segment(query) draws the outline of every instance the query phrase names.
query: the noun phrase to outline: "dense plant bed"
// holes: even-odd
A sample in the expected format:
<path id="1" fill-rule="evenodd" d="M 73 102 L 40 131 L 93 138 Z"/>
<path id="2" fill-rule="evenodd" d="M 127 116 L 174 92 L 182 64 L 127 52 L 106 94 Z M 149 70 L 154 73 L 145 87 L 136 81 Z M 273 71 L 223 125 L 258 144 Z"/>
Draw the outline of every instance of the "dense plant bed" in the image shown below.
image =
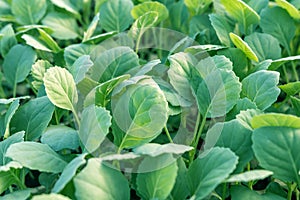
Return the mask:
<path id="1" fill-rule="evenodd" d="M 264 200 L 299 199 L 300 175 L 300 102 L 299 62 L 300 26 L 300 1 L 270 0 L 161 0 L 157 1 L 131 0 L 0 0 L 0 80 L 0 199 L 121 199 L 231 199 L 235 200 L 246 199 Z"/>

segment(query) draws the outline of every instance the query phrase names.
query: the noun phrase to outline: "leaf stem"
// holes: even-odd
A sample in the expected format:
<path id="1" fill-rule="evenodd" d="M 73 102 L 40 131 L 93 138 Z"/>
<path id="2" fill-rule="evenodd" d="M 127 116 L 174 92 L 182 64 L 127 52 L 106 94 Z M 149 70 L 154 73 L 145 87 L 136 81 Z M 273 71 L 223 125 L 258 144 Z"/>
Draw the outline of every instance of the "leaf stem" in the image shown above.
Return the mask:
<path id="1" fill-rule="evenodd" d="M 165 124 L 164 129 L 166 134 L 170 142 L 170 143 L 174 143 L 170 134 L 168 130 L 166 125 Z"/>
<path id="2" fill-rule="evenodd" d="M 13 88 L 13 98 L 16 98 L 17 88 L 17 83 L 15 81 Z"/>
<path id="3" fill-rule="evenodd" d="M 77 122 L 78 127 L 80 127 L 80 121 L 77 113 L 73 107 L 72 110 L 71 110 L 75 119 L 76 124 Z"/>
<path id="4" fill-rule="evenodd" d="M 227 185 L 226 183 L 223 183 L 222 197 L 222 200 L 225 200 L 226 199 Z"/>

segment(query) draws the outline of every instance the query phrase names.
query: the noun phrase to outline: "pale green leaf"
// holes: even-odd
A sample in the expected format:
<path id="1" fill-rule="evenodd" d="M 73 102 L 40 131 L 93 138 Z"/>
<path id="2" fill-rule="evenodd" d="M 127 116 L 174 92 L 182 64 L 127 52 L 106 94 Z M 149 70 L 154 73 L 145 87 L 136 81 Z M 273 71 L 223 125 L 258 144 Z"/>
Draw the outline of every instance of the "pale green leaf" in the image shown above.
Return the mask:
<path id="1" fill-rule="evenodd" d="M 209 17 L 210 20 L 212 25 L 215 30 L 218 37 L 221 43 L 228 47 L 232 46 L 231 45 L 231 40 L 229 36 L 229 33 L 233 31 L 234 28 L 229 24 L 227 19 L 223 16 L 216 14 L 210 14 Z"/>
<path id="2" fill-rule="evenodd" d="M 300 18 L 300 13 L 298 9 L 292 4 L 285 0 L 275 0 L 275 1 L 280 7 L 284 9 L 288 12 L 290 16 L 297 20 L 299 20 Z"/>
<path id="3" fill-rule="evenodd" d="M 194 148 L 189 146 L 179 144 L 175 144 L 171 143 L 161 145 L 159 144 L 153 143 L 149 143 L 138 147 L 133 150 L 136 154 L 147 155 L 153 157 L 160 156 L 158 155 L 165 154 L 174 154 L 179 155 L 192 150 Z"/>
<path id="4" fill-rule="evenodd" d="M 58 107 L 62 108 L 63 109 L 74 111 L 78 100 L 78 96 L 76 88 L 75 82 L 72 75 L 66 69 L 58 67 L 53 67 L 49 69 L 48 69 L 44 75 L 43 79 L 47 95 L 52 103 Z"/>
<path id="5" fill-rule="evenodd" d="M 248 171 L 238 174 L 231 175 L 226 181 L 227 182 L 248 182 L 252 181 L 261 180 L 266 178 L 274 174 L 272 173 L 274 172 L 267 170 L 252 170 Z"/>
<path id="6" fill-rule="evenodd" d="M 9 52 L 10 48 L 17 44 L 17 39 L 16 41 L 15 33 L 13 29 L 12 24 L 8 24 L 1 29 L 0 33 L 4 35 L 3 36 L 0 41 L 0 50 L 3 58 L 4 57 L 5 57 L 8 52 Z"/>
<path id="7" fill-rule="evenodd" d="M 48 69 L 53 66 L 46 60 L 39 60 L 32 66 L 31 70 L 31 74 L 34 80 L 32 83 L 35 89 L 38 90 L 43 84 L 43 78 L 46 71 Z"/>
<path id="8" fill-rule="evenodd" d="M 68 0 L 51 0 L 52 3 L 57 6 L 66 10 L 67 11 L 76 15 L 79 15 L 79 13 L 76 7 Z"/>
<path id="9" fill-rule="evenodd" d="M 84 79 L 85 75 L 89 69 L 93 66 L 93 62 L 91 60 L 89 55 L 82 55 L 84 56 L 80 56 L 69 69 L 70 72 L 73 76 L 75 83 L 77 84 Z"/>
<path id="10" fill-rule="evenodd" d="M 21 190 L 17 191 L 7 194 L 2 197 L 1 196 L 1 200 L 26 200 L 30 197 L 31 193 L 31 190 L 29 189 L 24 189 L 26 190 Z"/>
<path id="11" fill-rule="evenodd" d="M 9 146 L 16 143 L 23 142 L 24 140 L 24 131 L 22 132 L 16 133 L 13 135 L 4 140 L 5 141 L 0 142 L 0 166 L 6 165 L 10 160 L 10 159 L 6 157 L 6 153 Z"/>
<path id="12" fill-rule="evenodd" d="M 64 54 L 64 58 L 66 63 L 69 67 L 73 65 L 74 63 L 80 56 L 85 55 L 89 55 L 92 51 L 94 48 L 94 46 L 93 45 L 83 44 L 72 44 L 74 45 L 69 45 L 69 46 L 65 48 Z"/>
<path id="13" fill-rule="evenodd" d="M 280 89 L 284 91 L 284 92 L 290 96 L 292 96 L 300 92 L 300 81 L 296 81 L 298 82 L 292 82 L 282 85 L 279 86 Z"/>
<path id="14" fill-rule="evenodd" d="M 246 128 L 250 130 L 252 130 L 251 122 L 254 116 L 259 115 L 263 113 L 261 110 L 255 109 L 248 109 L 244 111 L 241 111 L 237 116 L 236 114 L 236 119 Z"/>
<path id="15" fill-rule="evenodd" d="M 40 194 L 42 195 L 37 195 L 33 196 L 32 200 L 71 200 L 71 199 L 67 197 L 60 194 Z"/>
<path id="16" fill-rule="evenodd" d="M 267 114 L 263 114 L 256 116 L 253 117 L 251 123 L 251 124 L 254 130 L 255 129 L 262 127 L 271 126 L 285 127 L 296 128 L 300 129 L 300 118 L 293 115 L 284 114 L 278 113 L 265 113 Z"/>
<path id="17" fill-rule="evenodd" d="M 16 161 L 22 164 L 23 166 L 33 170 L 38 170 L 42 172 L 57 173 L 62 172 L 65 167 L 68 163 L 62 159 L 59 154 L 55 153 L 48 145 L 34 142 L 19 142 L 21 143 L 17 143 L 10 146 L 7 151 L 6 156 L 11 158 Z"/>
<path id="18" fill-rule="evenodd" d="M 85 200 L 98 199 L 100 196 L 102 199 L 121 200 L 130 200 L 130 191 L 128 182 L 125 177 L 122 173 L 109 166 L 108 166 L 97 159 L 89 159 L 87 166 L 74 178 L 75 191 L 75 195 L 78 199 Z"/>

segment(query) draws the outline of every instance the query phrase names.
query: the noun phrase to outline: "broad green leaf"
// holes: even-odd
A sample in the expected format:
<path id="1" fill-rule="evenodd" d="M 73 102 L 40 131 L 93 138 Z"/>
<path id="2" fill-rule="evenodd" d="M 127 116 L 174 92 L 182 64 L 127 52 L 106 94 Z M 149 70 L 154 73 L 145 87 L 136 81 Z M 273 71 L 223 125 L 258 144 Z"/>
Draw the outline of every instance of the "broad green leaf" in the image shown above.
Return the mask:
<path id="1" fill-rule="evenodd" d="M 147 155 L 153 157 L 155 157 L 164 154 L 178 154 L 176 155 L 182 154 L 193 149 L 194 148 L 189 146 L 178 144 L 174 144 L 170 143 L 161 145 L 159 144 L 153 143 L 149 143 L 138 147 L 133 150 L 136 154 Z"/>
<path id="2" fill-rule="evenodd" d="M 184 0 L 185 5 L 188 7 L 189 11 L 190 12 L 192 16 L 197 15 L 199 15 L 206 11 L 212 3 L 214 1 L 212 0 Z"/>
<path id="3" fill-rule="evenodd" d="M 256 104 L 249 99 L 245 97 L 246 98 L 239 99 L 236 104 L 233 108 L 226 116 L 226 120 L 230 120 L 235 118 L 241 111 L 244 111 L 248 109 L 257 109 L 257 108 Z"/>
<path id="4" fill-rule="evenodd" d="M 253 117 L 251 123 L 251 124 L 254 130 L 255 129 L 262 127 L 271 126 L 286 127 L 295 128 L 299 128 L 300 130 L 300 118 L 293 115 L 284 114 L 278 113 L 266 113 L 268 114 L 263 114 L 256 116 Z"/>
<path id="5" fill-rule="evenodd" d="M 139 173 L 137 175 L 136 182 L 137 186 L 137 190 L 140 196 L 144 199 L 154 199 L 163 200 L 167 198 L 171 192 L 176 180 L 177 172 L 178 169 L 176 161 L 171 154 L 166 154 L 156 157 L 146 157 L 141 163 L 138 168 Z"/>
<path id="6" fill-rule="evenodd" d="M 3 72 L 7 81 L 11 87 L 15 88 L 17 83 L 23 82 L 30 72 L 33 63 L 35 62 L 36 58 L 36 54 L 32 49 L 31 47 L 25 46 L 18 44 L 11 48 L 10 50 L 4 59 L 3 66 L 2 65 Z"/>
<path id="7" fill-rule="evenodd" d="M 290 51 L 290 43 L 292 39 L 295 35 L 296 29 L 296 27 L 293 20 L 285 10 L 279 7 L 271 7 L 273 8 L 268 8 L 264 9 L 261 13 L 261 20 L 260 25 L 263 31 L 264 32 L 269 34 L 273 36 L 278 39 L 279 42 L 289 51 Z M 276 16 L 281 16 L 279 17 Z"/>
<path id="8" fill-rule="evenodd" d="M 135 79 L 133 79 L 123 82 L 123 85 L 119 85 L 119 87 L 115 88 L 112 99 L 113 131 L 115 144 L 119 146 L 119 150 L 126 148 L 132 148 L 149 142 L 159 135 L 162 129 L 165 125 L 168 117 L 168 105 L 163 93 L 155 82 L 151 79 L 146 77 L 146 79 L 142 79 L 136 83 L 129 83 Z M 137 77 L 141 79 L 145 77 Z M 120 93 L 116 93 L 119 89 Z"/>
<path id="9" fill-rule="evenodd" d="M 196 97 L 199 110 L 202 116 L 209 117 L 213 117 L 211 118 L 223 116 L 230 111 L 237 102 L 239 98 L 241 89 L 241 85 L 238 78 L 233 71 L 226 70 L 222 69 L 215 69 L 207 75 L 199 85 L 196 92 Z M 210 65 L 205 67 L 211 67 Z"/>
<path id="10" fill-rule="evenodd" d="M 31 193 L 31 190 L 30 189 L 26 189 L 24 190 L 19 190 L 5 195 L 1 197 L 1 200 L 16 200 L 14 199 L 22 200 L 26 200 L 30 197 Z M 0 191 L 1 193 L 1 189 Z"/>
<path id="11" fill-rule="evenodd" d="M 128 182 L 123 174 L 111 167 L 106 165 L 97 159 L 89 159 L 87 166 L 74 178 L 75 192 L 75 196 L 79 199 L 84 200 L 97 199 L 100 197 L 103 199 L 126 200 L 130 200 L 130 191 Z"/>
<path id="12" fill-rule="evenodd" d="M 258 58 L 255 53 L 249 45 L 245 42 L 237 35 L 233 33 L 230 33 L 229 35 L 232 41 L 237 48 L 243 51 L 248 58 L 252 60 L 257 62 L 259 61 Z"/>
<path id="13" fill-rule="evenodd" d="M 110 102 L 110 98 L 109 97 L 114 88 L 120 84 L 122 82 L 130 78 L 130 75 L 124 75 L 117 77 L 107 81 L 97 86 L 87 95 L 85 100 L 84 102 L 84 106 L 87 107 L 93 104 L 95 104 L 98 106 L 106 107 L 106 105 Z"/>
<path id="14" fill-rule="evenodd" d="M 74 18 L 66 14 L 62 13 L 54 12 L 50 12 L 52 13 L 47 14 L 45 18 L 42 21 L 42 23 L 52 29 L 54 32 L 51 34 L 54 38 L 62 40 L 74 39 L 78 37 L 79 36 L 78 29 L 79 29 L 76 21 Z"/>
<path id="15" fill-rule="evenodd" d="M 138 69 L 139 65 L 139 60 L 137 55 L 133 50 L 128 47 L 125 47 L 121 46 L 119 47 L 113 48 L 105 51 L 99 54 L 94 61 L 94 66 L 92 67 L 91 68 L 89 72 L 90 76 L 93 80 L 98 81 L 102 83 L 116 77 L 127 74 L 131 74 L 135 72 L 134 71 Z"/>
<path id="16" fill-rule="evenodd" d="M 16 133 L 13 135 L 4 140 L 5 141 L 0 142 L 0 166 L 6 165 L 10 160 L 10 159 L 6 157 L 6 153 L 9 146 L 16 143 L 23 142 L 24 140 L 24 131 L 22 132 Z"/>
<path id="17" fill-rule="evenodd" d="M 78 99 L 78 96 L 76 88 L 75 82 L 72 75 L 66 69 L 58 67 L 53 67 L 49 69 L 48 69 L 44 75 L 43 79 L 47 95 L 51 102 L 58 107 L 68 110 L 75 111 L 75 107 L 77 103 Z"/>
<path id="18" fill-rule="evenodd" d="M 80 15 L 76 7 L 68 0 L 62 0 L 64 1 L 58 0 L 51 0 L 52 3 L 58 7 L 65 9 L 67 11 L 76 15 Z"/>
<path id="19" fill-rule="evenodd" d="M 16 161 L 22 164 L 23 166 L 33 170 L 38 170 L 42 172 L 57 173 L 62 172 L 65 167 L 68 163 L 62 159 L 59 154 L 55 153 L 48 145 L 34 142 L 19 142 L 21 143 L 17 143 L 10 146 L 7 151 L 6 156 L 11 158 Z"/>
<path id="20" fill-rule="evenodd" d="M 279 82 L 279 75 L 281 75 L 277 72 L 273 71 L 260 70 L 247 76 L 242 82 L 242 96 L 248 98 L 252 101 L 256 103 L 257 107 L 262 110 L 264 110 L 271 106 L 277 99 L 278 95 L 279 97 L 280 89 L 276 86 Z"/>
<path id="21" fill-rule="evenodd" d="M 185 33 L 188 33 L 189 19 L 189 13 L 187 8 L 183 1 L 177 1 L 179 2 L 174 2 L 169 8 L 169 20 L 171 24 L 172 30 L 174 30 Z"/>
<path id="22" fill-rule="evenodd" d="M 4 122 L 5 130 L 4 137 L 6 137 L 10 135 L 9 130 L 9 125 L 12 118 L 16 111 L 19 107 L 20 103 L 20 100 L 18 99 L 14 101 L 13 101 L 9 107 L 5 115 Z"/>
<path id="23" fill-rule="evenodd" d="M 69 46 L 65 48 L 64 54 L 64 58 L 66 63 L 69 67 L 73 65 L 74 63 L 80 56 L 85 55 L 89 55 L 92 51 L 94 48 L 94 46 L 93 45 L 83 44 L 72 44 L 74 45 L 69 45 Z"/>
<path id="24" fill-rule="evenodd" d="M 85 42 L 89 40 L 92 36 L 97 28 L 100 18 L 100 13 L 97 13 L 94 17 L 87 30 L 84 32 L 84 36 L 82 42 Z"/>
<path id="25" fill-rule="evenodd" d="M 288 62 L 296 60 L 300 60 L 300 56 L 298 54 L 297 56 L 293 56 L 282 58 L 272 61 L 272 62 L 269 68 L 271 70 L 277 70 L 279 67 Z"/>
<path id="26" fill-rule="evenodd" d="M 248 171 L 238 174 L 231 175 L 226 181 L 227 182 L 248 182 L 252 181 L 261 180 L 266 178 L 272 175 L 273 175 L 273 173 L 272 171 L 264 170 L 250 170 L 252 171 Z"/>
<path id="27" fill-rule="evenodd" d="M 192 163 L 188 170 L 187 176 L 189 181 L 190 192 L 192 196 L 191 199 L 202 199 L 209 195 L 214 189 L 228 177 L 230 173 L 232 173 L 235 168 L 238 161 L 238 158 L 233 152 L 226 148 L 215 147 L 209 150 L 207 150 L 200 154 L 198 158 Z"/>
<path id="28" fill-rule="evenodd" d="M 25 40 L 27 45 L 28 45 L 38 50 L 46 51 L 48 52 L 52 52 L 52 50 L 48 48 L 44 43 L 43 45 L 43 42 L 30 35 L 24 34 L 21 38 Z"/>
<path id="29" fill-rule="evenodd" d="M 196 58 L 189 54 L 180 52 L 173 55 L 169 57 L 170 64 L 170 68 L 168 71 L 168 75 L 171 84 L 174 88 L 179 94 L 181 96 L 185 99 L 191 102 L 192 102 L 194 98 L 190 84 L 194 66 L 196 66 L 197 62 Z"/>
<path id="30" fill-rule="evenodd" d="M 298 148 L 297 148 L 300 144 L 300 129 L 297 129 L 285 127 L 263 127 L 254 130 L 252 138 L 253 142 L 253 150 L 258 161 L 260 166 L 266 169 L 274 172 L 273 177 L 285 182 L 291 182 L 293 181 L 300 185 L 300 177 L 299 173 L 300 167 L 300 156 Z"/>
<path id="31" fill-rule="evenodd" d="M 232 17 L 238 22 L 241 24 L 243 33 L 247 33 L 249 26 L 253 24 L 258 24 L 260 20 L 260 16 L 257 14 L 255 10 L 254 10 L 243 1 L 241 0 L 221 0 L 221 2 L 224 6 L 226 10 L 229 14 Z"/>
<path id="32" fill-rule="evenodd" d="M 154 11 L 148 11 L 148 12 L 141 16 L 137 19 L 136 20 L 131 27 L 129 33 L 131 37 L 137 40 L 142 37 L 143 33 L 149 28 L 155 25 L 156 25 L 158 18 L 158 12 Z"/>
<path id="33" fill-rule="evenodd" d="M 80 56 L 69 69 L 70 72 L 73 76 L 75 83 L 77 84 L 84 79 L 85 75 L 90 68 L 91 67 L 93 66 L 93 62 L 90 60 L 90 56 L 86 55 L 82 55 L 84 56 Z"/>
<path id="34" fill-rule="evenodd" d="M 158 23 L 168 18 L 169 14 L 169 12 L 165 5 L 164 5 L 160 3 L 155 1 L 156 2 L 146 2 L 139 4 L 135 6 L 134 7 L 131 11 L 131 15 L 132 15 L 134 19 L 137 19 L 141 16 L 150 11 L 155 11 L 158 13 L 158 17 L 157 22 Z"/>
<path id="35" fill-rule="evenodd" d="M 118 154 L 111 154 L 104 156 L 100 158 L 103 161 L 117 161 L 130 160 L 142 157 L 132 152 L 128 152 L 130 153 Z"/>
<path id="36" fill-rule="evenodd" d="M 79 136 L 83 145 L 84 145 L 85 149 L 86 150 L 91 153 L 95 151 L 101 144 L 104 140 L 109 131 L 109 129 L 111 125 L 111 116 L 109 112 L 105 108 L 94 106 L 96 105 L 91 105 L 83 110 L 81 124 L 79 130 Z"/>
<path id="37" fill-rule="evenodd" d="M 292 96 L 300 92 L 300 81 L 296 81 L 298 82 L 294 82 L 288 83 L 284 85 L 280 85 L 279 88 L 284 91 L 287 95 Z"/>
<path id="38" fill-rule="evenodd" d="M 26 132 L 25 136 L 25 140 L 34 140 L 40 137 L 41 135 L 48 125 L 52 117 L 54 111 L 54 107 L 52 103 L 49 101 L 48 97 L 45 96 L 43 97 L 36 98 L 30 101 L 19 108 L 13 117 L 11 121 L 10 128 L 11 132 L 16 132 L 24 130 Z"/>
<path id="39" fill-rule="evenodd" d="M 259 115 L 264 113 L 260 110 L 256 109 L 248 109 L 245 111 L 241 111 L 237 116 L 236 114 L 236 119 L 246 128 L 250 130 L 252 130 L 251 122 L 254 116 Z"/>
<path id="40" fill-rule="evenodd" d="M 58 53 L 62 50 L 57 43 L 46 31 L 46 30 L 41 29 L 43 28 L 38 28 L 39 36 L 38 38 L 42 41 L 50 48 L 52 52 L 57 53 Z"/>
<path id="41" fill-rule="evenodd" d="M 229 33 L 233 31 L 234 28 L 229 24 L 227 19 L 223 16 L 216 14 L 210 14 L 209 17 L 210 20 L 212 25 L 215 30 L 218 37 L 221 43 L 228 47 L 232 46 L 231 45 L 231 40 L 229 36 Z"/>
<path id="42" fill-rule="evenodd" d="M 8 52 L 9 52 L 10 48 L 17 44 L 17 39 L 16 41 L 15 33 L 13 29 L 12 24 L 9 24 L 7 25 L 1 29 L 0 33 L 4 35 L 3 36 L 0 41 L 0 49 L 2 57 L 5 57 Z"/>
<path id="43" fill-rule="evenodd" d="M 86 154 L 82 154 L 72 160 L 65 168 L 62 173 L 58 180 L 56 182 L 54 186 L 50 192 L 57 193 L 61 192 L 68 183 L 72 180 L 75 175 L 78 168 L 85 164 L 86 162 L 85 158 Z"/>
<path id="44" fill-rule="evenodd" d="M 287 198 L 284 198 L 275 194 L 271 193 L 267 193 L 263 194 L 262 195 L 255 191 L 245 187 L 246 186 L 234 186 L 230 189 L 232 200 L 248 199 L 246 200 L 284 200 Z"/>
<path id="45" fill-rule="evenodd" d="M 175 200 L 179 200 L 186 199 L 189 194 L 189 189 L 187 183 L 187 169 L 185 163 L 182 158 L 178 158 L 177 161 L 178 170 L 176 179 L 175 184 L 173 188 L 171 193 L 171 197 Z"/>
<path id="46" fill-rule="evenodd" d="M 133 20 L 130 13 L 133 7 L 133 4 L 131 0 L 109 0 L 111 1 L 107 1 L 101 6 L 100 11 L 100 15 L 101 15 L 100 19 L 100 23 L 104 30 L 108 32 L 110 31 L 114 31 L 121 32 L 127 29 L 131 24 Z"/>
<path id="47" fill-rule="evenodd" d="M 60 194 L 39 194 L 41 195 L 37 195 L 33 196 L 32 200 L 55 200 L 53 199 L 58 200 L 71 200 L 71 199 L 67 197 Z"/>
<path id="48" fill-rule="evenodd" d="M 31 69 L 31 74 L 34 80 L 32 83 L 33 87 L 37 90 L 43 85 L 43 81 L 44 75 L 47 69 L 48 69 L 53 66 L 46 60 L 37 60 L 39 61 L 35 62 Z"/>
<path id="49" fill-rule="evenodd" d="M 208 130 L 205 141 L 204 149 L 207 150 L 215 146 L 224 147 L 228 148 L 232 151 L 239 157 L 239 161 L 236 168 L 236 171 L 243 171 L 245 166 L 253 157 L 253 153 L 251 147 L 252 143 L 251 138 L 251 131 L 243 126 L 238 120 L 233 120 L 231 121 L 222 123 L 218 123 Z"/>
<path id="50" fill-rule="evenodd" d="M 269 0 L 261 0 L 259 1 L 255 0 L 251 0 L 246 3 L 251 7 L 258 13 L 259 13 L 265 8 L 268 6 Z"/>
<path id="51" fill-rule="evenodd" d="M 30 24 L 36 24 L 39 22 L 46 12 L 47 6 L 47 4 L 46 0 L 25 0 L 27 1 L 19 0 L 12 0 L 12 4 L 11 6 L 12 12 L 14 15 L 18 23 L 25 25 Z"/>
<path id="52" fill-rule="evenodd" d="M 292 4 L 285 0 L 275 0 L 275 1 L 278 5 L 279 6 L 284 9 L 288 12 L 290 16 L 297 20 L 299 20 L 300 18 L 300 13 L 298 9 Z"/>
<path id="53" fill-rule="evenodd" d="M 277 59 L 281 57 L 281 48 L 279 43 L 277 39 L 272 36 L 268 34 L 262 33 L 258 33 L 256 32 L 252 34 L 245 37 L 245 41 L 257 56 L 260 62 L 268 59 Z"/>
<path id="54" fill-rule="evenodd" d="M 1 194 L 7 189 L 11 186 L 14 185 L 16 185 L 20 187 L 20 181 L 16 176 L 15 172 L 17 171 L 15 170 L 9 170 L 11 171 L 4 172 L 0 172 L 0 192 Z"/>
<path id="55" fill-rule="evenodd" d="M 240 77 L 240 79 L 242 79 L 247 75 L 248 67 L 248 61 L 246 56 L 242 50 L 235 48 L 230 48 L 226 49 L 223 49 L 217 52 L 218 55 L 223 55 L 230 59 L 233 64 L 233 70 L 238 77 Z"/>
<path id="56" fill-rule="evenodd" d="M 48 145 L 55 151 L 60 151 L 64 149 L 70 149 L 75 150 L 79 147 L 80 143 L 79 140 L 78 133 L 75 129 L 62 125 L 54 125 L 47 128 L 41 137 L 41 142 Z"/>

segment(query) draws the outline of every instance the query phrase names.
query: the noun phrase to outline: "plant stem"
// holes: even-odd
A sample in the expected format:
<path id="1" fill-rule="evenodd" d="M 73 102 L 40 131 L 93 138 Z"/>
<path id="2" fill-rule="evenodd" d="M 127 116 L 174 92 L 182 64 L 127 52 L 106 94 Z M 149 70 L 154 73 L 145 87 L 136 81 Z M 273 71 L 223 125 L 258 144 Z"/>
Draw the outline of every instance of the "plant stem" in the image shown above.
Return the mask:
<path id="1" fill-rule="evenodd" d="M 292 61 L 291 60 L 292 66 L 292 70 L 295 77 L 295 80 L 298 81 L 299 81 L 299 77 L 297 71 L 295 63 Z"/>
<path id="2" fill-rule="evenodd" d="M 15 81 L 13 88 L 13 98 L 17 97 L 16 96 L 17 88 L 17 83 Z"/>
<path id="3" fill-rule="evenodd" d="M 222 200 L 225 200 L 226 199 L 227 185 L 225 182 L 223 185 L 222 196 Z"/>
<path id="4" fill-rule="evenodd" d="M 72 112 L 75 119 L 76 124 L 77 122 L 78 127 L 80 127 L 80 121 L 78 116 L 77 113 L 74 108 L 72 108 Z"/>
<path id="5" fill-rule="evenodd" d="M 168 130 L 166 125 L 165 124 L 164 129 L 166 134 L 170 142 L 170 143 L 174 143 L 170 134 Z"/>
<path id="6" fill-rule="evenodd" d="M 289 83 L 289 80 L 287 70 L 285 64 L 283 64 L 283 71 L 286 83 Z"/>

